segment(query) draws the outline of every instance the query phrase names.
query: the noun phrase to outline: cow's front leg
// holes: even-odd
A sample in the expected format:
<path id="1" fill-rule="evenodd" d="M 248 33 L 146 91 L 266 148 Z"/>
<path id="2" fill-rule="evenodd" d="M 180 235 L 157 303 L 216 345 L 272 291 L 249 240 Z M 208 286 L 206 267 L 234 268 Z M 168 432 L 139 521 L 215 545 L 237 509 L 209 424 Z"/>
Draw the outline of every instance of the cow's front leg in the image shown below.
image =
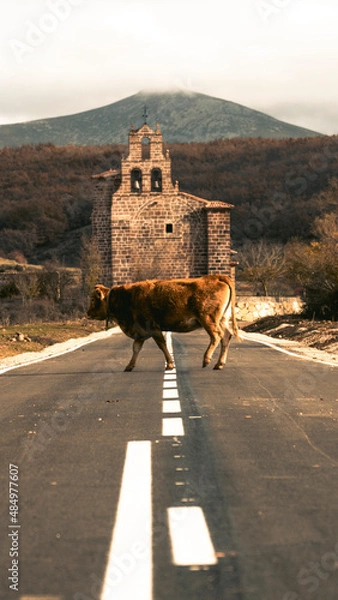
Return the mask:
<path id="1" fill-rule="evenodd" d="M 173 358 L 170 354 L 167 347 L 165 339 L 161 330 L 160 332 L 153 333 L 152 337 L 157 345 L 163 353 L 165 357 L 166 363 L 166 370 L 170 370 L 174 369 L 175 364 L 174 366 Z"/>
<path id="2" fill-rule="evenodd" d="M 132 371 L 136 364 L 138 357 L 139 353 L 142 349 L 143 345 L 147 338 L 138 338 L 134 340 L 133 347 L 133 354 L 131 359 L 128 365 L 126 366 L 125 371 L 128 372 Z"/>

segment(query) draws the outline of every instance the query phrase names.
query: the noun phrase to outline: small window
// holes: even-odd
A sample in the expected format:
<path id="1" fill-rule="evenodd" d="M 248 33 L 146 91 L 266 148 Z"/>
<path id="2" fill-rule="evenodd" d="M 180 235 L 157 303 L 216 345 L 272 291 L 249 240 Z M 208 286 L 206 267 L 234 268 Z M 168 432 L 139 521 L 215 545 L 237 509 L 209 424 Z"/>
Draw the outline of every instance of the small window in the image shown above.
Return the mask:
<path id="1" fill-rule="evenodd" d="M 173 224 L 171 223 L 167 223 L 166 226 L 166 233 L 170 234 L 173 233 Z"/>

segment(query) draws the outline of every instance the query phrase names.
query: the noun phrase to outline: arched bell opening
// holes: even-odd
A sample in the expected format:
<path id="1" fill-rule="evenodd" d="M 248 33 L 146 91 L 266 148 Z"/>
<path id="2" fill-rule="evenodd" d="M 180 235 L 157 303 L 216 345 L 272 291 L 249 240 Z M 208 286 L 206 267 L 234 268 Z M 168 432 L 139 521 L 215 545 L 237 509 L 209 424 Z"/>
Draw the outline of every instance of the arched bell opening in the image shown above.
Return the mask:
<path id="1" fill-rule="evenodd" d="M 154 192 L 158 192 L 158 193 L 162 192 L 162 173 L 161 169 L 157 168 L 154 168 L 151 173 L 151 191 Z"/>
<path id="2" fill-rule="evenodd" d="M 135 193 L 141 193 L 142 191 L 142 171 L 139 169 L 133 169 L 131 172 L 131 191 Z"/>

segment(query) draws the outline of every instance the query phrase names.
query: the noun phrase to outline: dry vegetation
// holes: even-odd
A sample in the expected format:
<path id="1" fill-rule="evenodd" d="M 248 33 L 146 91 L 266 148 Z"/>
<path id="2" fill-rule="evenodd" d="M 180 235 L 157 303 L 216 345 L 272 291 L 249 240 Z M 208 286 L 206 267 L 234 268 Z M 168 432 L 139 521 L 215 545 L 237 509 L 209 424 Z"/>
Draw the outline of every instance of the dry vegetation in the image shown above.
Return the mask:
<path id="1" fill-rule="evenodd" d="M 248 240 L 264 239 L 275 242 L 284 243 L 295 237 L 305 240 L 311 239 L 313 219 L 331 209 L 317 195 L 327 188 L 331 179 L 338 176 L 338 136 L 277 140 L 253 138 L 212 141 L 208 143 L 168 144 L 172 159 L 174 180 L 178 179 L 182 190 L 207 199 L 223 200 L 236 205 L 232 215 L 232 238 L 235 249 Z M 90 179 L 91 175 L 113 168 L 119 168 L 124 146 L 116 145 L 78 147 L 74 146 L 58 147 L 51 144 L 17 147 L 0 150 L 0 178 L 2 182 L 0 209 L 0 254 L 7 257 L 20 253 L 26 259 L 37 263 L 57 259 L 66 266 L 78 266 L 81 235 L 90 225 L 92 187 Z"/>
<path id="2" fill-rule="evenodd" d="M 63 342 L 73 338 L 84 337 L 94 332 L 103 330 L 104 326 L 103 322 L 88 321 L 86 318 L 75 322 L 57 323 L 44 323 L 8 326 L 0 329 L 0 360 L 12 356 L 26 352 L 36 352 L 41 350 L 46 347 L 59 342 Z"/>

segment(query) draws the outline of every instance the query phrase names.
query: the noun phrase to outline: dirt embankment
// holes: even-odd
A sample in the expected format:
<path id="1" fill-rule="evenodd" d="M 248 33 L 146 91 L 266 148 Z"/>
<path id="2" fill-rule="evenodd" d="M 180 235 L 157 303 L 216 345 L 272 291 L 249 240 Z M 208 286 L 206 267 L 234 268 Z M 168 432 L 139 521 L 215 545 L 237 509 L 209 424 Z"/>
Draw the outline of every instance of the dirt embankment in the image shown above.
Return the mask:
<path id="1" fill-rule="evenodd" d="M 261 333 L 276 338 L 294 341 L 298 342 L 305 346 L 318 349 L 333 354 L 338 354 L 338 321 L 315 321 L 304 319 L 297 315 L 284 315 L 282 316 L 271 316 L 263 318 L 249 325 L 242 327 L 246 332 Z"/>

